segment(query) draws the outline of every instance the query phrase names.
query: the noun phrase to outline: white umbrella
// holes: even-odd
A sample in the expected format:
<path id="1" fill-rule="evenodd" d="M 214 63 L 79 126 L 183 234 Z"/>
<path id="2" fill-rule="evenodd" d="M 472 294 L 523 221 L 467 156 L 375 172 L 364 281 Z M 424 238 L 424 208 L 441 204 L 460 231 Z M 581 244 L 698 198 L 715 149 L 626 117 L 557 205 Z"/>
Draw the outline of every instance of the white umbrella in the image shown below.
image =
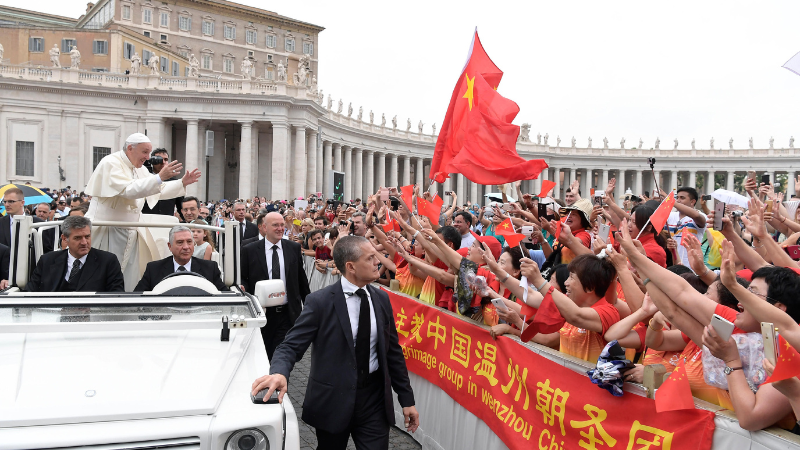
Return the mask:
<path id="1" fill-rule="evenodd" d="M 732 204 L 740 206 L 745 209 L 748 208 L 748 198 L 742 195 L 735 192 L 722 189 L 718 189 L 711 194 L 714 199 L 723 202 L 727 204 Z"/>
<path id="2" fill-rule="evenodd" d="M 493 193 L 486 193 L 485 195 L 490 201 L 494 201 L 502 203 L 502 195 L 504 195 L 500 192 L 495 192 Z M 507 195 L 506 198 L 507 198 L 509 202 L 515 202 L 518 200 L 516 200 L 510 196 Z"/>

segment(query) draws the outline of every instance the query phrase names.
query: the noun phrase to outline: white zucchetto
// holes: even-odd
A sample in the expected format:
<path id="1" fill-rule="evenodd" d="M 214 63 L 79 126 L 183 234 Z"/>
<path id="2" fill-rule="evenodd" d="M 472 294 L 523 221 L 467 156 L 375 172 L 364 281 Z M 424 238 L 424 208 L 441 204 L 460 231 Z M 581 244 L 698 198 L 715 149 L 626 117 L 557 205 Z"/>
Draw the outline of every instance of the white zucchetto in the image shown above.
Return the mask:
<path id="1" fill-rule="evenodd" d="M 151 141 L 145 134 L 139 133 L 137 132 L 132 134 L 126 138 L 125 142 L 129 144 L 150 143 L 151 143 Z"/>

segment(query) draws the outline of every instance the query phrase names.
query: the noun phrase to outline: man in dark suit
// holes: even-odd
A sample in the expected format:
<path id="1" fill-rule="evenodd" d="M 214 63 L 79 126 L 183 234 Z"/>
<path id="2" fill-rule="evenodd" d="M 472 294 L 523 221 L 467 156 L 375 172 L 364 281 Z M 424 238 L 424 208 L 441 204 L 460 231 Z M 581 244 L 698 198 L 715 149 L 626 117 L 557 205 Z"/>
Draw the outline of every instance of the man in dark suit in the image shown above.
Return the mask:
<path id="1" fill-rule="evenodd" d="M 300 244 L 282 239 L 284 232 L 284 218 L 278 213 L 269 213 L 264 218 L 266 233 L 265 238 L 242 248 L 241 263 L 242 272 L 241 280 L 246 291 L 253 295 L 257 281 L 272 279 L 282 279 L 286 288 L 286 304 L 265 308 L 267 324 L 260 329 L 268 355 L 271 360 L 275 349 L 283 340 L 286 334 L 302 311 L 302 304 L 310 291 L 307 278 L 304 271 Z"/>
<path id="2" fill-rule="evenodd" d="M 136 286 L 133 292 L 142 292 L 149 291 L 168 275 L 177 272 L 191 272 L 198 273 L 211 282 L 221 291 L 228 290 L 222 280 L 220 271 L 217 263 L 193 257 L 194 243 L 191 230 L 187 227 L 180 225 L 170 229 L 168 247 L 172 253 L 171 257 L 148 263 L 142 278 Z"/>
<path id="3" fill-rule="evenodd" d="M 25 207 L 24 195 L 21 189 L 17 188 L 10 188 L 4 192 L 3 200 L 7 215 L 0 217 L 0 244 L 11 247 L 11 232 L 13 221 L 15 216 L 25 216 Z M 46 230 L 42 237 L 43 253 L 47 253 L 53 251 L 55 230 Z M 33 217 L 33 223 L 39 223 L 44 221 L 38 217 Z"/>
<path id="4" fill-rule="evenodd" d="M 253 237 L 258 237 L 258 229 L 256 225 L 245 219 L 246 209 L 246 204 L 237 202 L 234 206 L 233 212 L 234 220 L 240 223 L 240 233 L 242 242 Z"/>
<path id="5" fill-rule="evenodd" d="M 41 257 L 26 286 L 27 292 L 124 292 L 124 280 L 117 256 L 112 253 L 91 248 L 91 220 L 81 216 L 71 216 L 64 219 L 61 224 L 62 240 L 67 244 L 67 249 L 49 253 Z"/>
<path id="6" fill-rule="evenodd" d="M 267 214 L 263 213 L 257 216 L 256 221 L 256 226 L 259 233 L 255 236 L 242 241 L 242 245 L 243 247 L 263 239 L 266 234 L 266 223 L 265 219 L 266 215 Z"/>
<path id="7" fill-rule="evenodd" d="M 286 393 L 289 375 L 295 363 L 301 359 L 309 345 L 313 343 L 311 370 L 303 408 L 303 421 L 316 428 L 319 449 L 345 449 L 350 435 L 358 449 L 388 449 L 389 428 L 394 422 L 392 387 L 398 395 L 408 431 L 413 432 L 418 428 L 419 420 L 402 350 L 400 346 L 389 299 L 386 293 L 369 285 L 379 277 L 379 261 L 375 250 L 364 237 L 350 236 L 338 239 L 333 255 L 337 267 L 343 275 L 341 281 L 308 296 L 302 313 L 270 361 L 270 374 L 255 380 L 252 389 L 253 396 L 263 389 L 268 389 L 265 399 L 276 389 L 280 391 L 279 402 Z"/>
<path id="8" fill-rule="evenodd" d="M 0 244 L 0 290 L 4 289 L 8 287 L 9 272 L 10 256 L 10 251 L 9 247 L 2 244 Z"/>

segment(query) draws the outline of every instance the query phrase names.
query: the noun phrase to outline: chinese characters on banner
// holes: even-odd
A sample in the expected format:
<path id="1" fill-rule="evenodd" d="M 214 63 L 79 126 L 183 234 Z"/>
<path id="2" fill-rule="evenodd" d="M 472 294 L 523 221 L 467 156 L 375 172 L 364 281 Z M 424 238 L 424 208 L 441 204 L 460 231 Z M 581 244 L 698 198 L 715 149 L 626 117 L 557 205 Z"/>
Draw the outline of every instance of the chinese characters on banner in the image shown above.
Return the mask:
<path id="1" fill-rule="evenodd" d="M 686 410 L 657 414 L 653 400 L 631 394 L 615 397 L 597 388 L 587 378 L 532 352 L 513 340 L 503 337 L 494 340 L 483 328 L 453 317 L 440 310 L 409 298 L 386 291 L 390 296 L 396 326 L 408 369 L 438 386 L 465 408 L 485 422 L 509 448 L 522 448 L 603 450 L 607 449 L 646 450 L 710 449 L 714 430 L 714 413 L 703 410 Z"/>

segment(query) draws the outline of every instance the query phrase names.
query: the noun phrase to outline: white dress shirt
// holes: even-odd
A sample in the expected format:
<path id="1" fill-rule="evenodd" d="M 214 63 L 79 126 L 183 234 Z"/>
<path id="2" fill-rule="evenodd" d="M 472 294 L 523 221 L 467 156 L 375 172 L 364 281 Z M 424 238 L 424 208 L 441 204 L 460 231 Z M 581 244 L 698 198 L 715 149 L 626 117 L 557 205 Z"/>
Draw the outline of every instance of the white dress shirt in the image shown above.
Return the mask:
<path id="1" fill-rule="evenodd" d="M 357 338 L 361 303 L 361 298 L 355 292 L 360 288 L 351 283 L 344 276 L 341 279 L 342 288 L 345 296 L 354 344 Z M 363 289 L 367 294 L 368 299 L 370 303 L 370 353 L 369 372 L 371 373 L 377 370 L 379 366 L 377 352 L 377 329 L 376 318 L 374 308 L 369 290 L 365 286 Z"/>
<path id="2" fill-rule="evenodd" d="M 460 237 L 462 237 L 460 248 L 460 249 L 467 248 L 468 248 L 474 243 L 475 239 L 474 235 L 472 233 L 468 232 Z"/>
<path id="3" fill-rule="evenodd" d="M 67 250 L 68 254 L 67 269 L 65 276 L 65 281 L 69 281 L 70 274 L 75 260 L 77 259 Z M 80 257 L 81 266 L 82 270 L 84 266 L 88 255 L 88 253 L 81 258 Z"/>
<path id="4" fill-rule="evenodd" d="M 173 264 L 174 268 L 173 272 L 178 272 L 178 269 L 181 265 L 173 258 Z M 183 266 L 186 270 L 187 271 L 191 271 L 191 259 L 185 264 L 183 264 Z"/>
<path id="5" fill-rule="evenodd" d="M 265 252 L 267 268 L 267 273 L 268 279 L 272 279 L 272 255 L 273 251 L 272 249 L 273 245 L 277 245 L 279 249 L 277 249 L 280 266 L 280 277 L 283 282 L 285 287 L 287 286 L 285 264 L 282 246 L 282 240 L 279 240 L 277 244 L 272 244 L 269 240 L 265 240 Z M 286 296 L 283 304 L 288 304 L 288 299 Z"/>

